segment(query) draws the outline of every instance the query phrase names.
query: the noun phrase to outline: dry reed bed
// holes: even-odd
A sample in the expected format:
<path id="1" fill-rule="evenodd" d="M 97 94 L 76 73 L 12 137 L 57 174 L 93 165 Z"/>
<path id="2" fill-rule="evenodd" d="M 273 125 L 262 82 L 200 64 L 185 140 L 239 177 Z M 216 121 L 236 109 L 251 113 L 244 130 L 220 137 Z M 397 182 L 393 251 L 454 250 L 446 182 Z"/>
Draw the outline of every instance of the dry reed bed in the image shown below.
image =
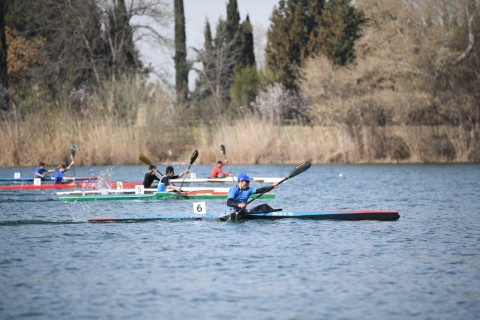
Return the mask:
<path id="1" fill-rule="evenodd" d="M 142 152 L 157 163 L 187 163 L 194 149 L 198 149 L 200 154 L 196 164 L 211 164 L 224 157 L 220 152 L 220 144 L 226 145 L 229 163 L 244 164 L 299 163 L 305 160 L 311 160 L 315 163 L 354 162 L 469 162 L 468 151 L 472 149 L 468 144 L 467 134 L 460 128 L 447 126 L 439 127 L 419 127 L 394 126 L 379 128 L 362 127 L 354 132 L 348 128 L 340 126 L 323 127 L 319 126 L 278 126 L 252 118 L 240 120 L 231 125 L 225 124 L 215 127 L 187 128 L 156 128 L 133 125 L 120 125 L 113 120 L 89 121 L 66 119 L 54 121 L 53 117 L 28 116 L 22 121 L 13 121 L 4 123 L 0 143 L 0 166 L 35 166 L 40 160 L 54 166 L 69 159 L 69 146 L 73 144 L 77 147 L 76 164 L 81 165 L 140 164 L 138 157 Z M 399 160 L 392 157 L 388 150 L 390 137 L 399 138 L 411 153 L 408 159 Z M 444 149 L 450 153 L 454 148 L 454 157 L 441 155 Z M 378 157 L 380 147 L 387 150 L 382 157 Z"/>

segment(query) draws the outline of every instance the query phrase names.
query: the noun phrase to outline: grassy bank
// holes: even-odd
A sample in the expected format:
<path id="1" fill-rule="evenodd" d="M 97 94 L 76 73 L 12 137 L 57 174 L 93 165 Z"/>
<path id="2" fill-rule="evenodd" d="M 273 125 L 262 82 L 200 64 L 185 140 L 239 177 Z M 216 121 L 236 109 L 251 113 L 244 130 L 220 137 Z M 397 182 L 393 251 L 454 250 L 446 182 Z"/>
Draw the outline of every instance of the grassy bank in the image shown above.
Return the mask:
<path id="1" fill-rule="evenodd" d="M 194 149 L 198 149 L 200 154 L 196 164 L 211 164 L 222 157 L 219 146 L 223 144 L 227 149 L 227 157 L 231 163 L 243 164 L 298 163 L 308 159 L 316 163 L 381 163 L 398 162 L 411 163 L 434 162 L 478 162 L 480 157 L 479 145 L 471 134 L 457 127 L 447 126 L 395 126 L 350 128 L 342 126 L 331 127 L 313 126 L 276 126 L 251 117 L 240 120 L 233 124 L 224 124 L 212 127 L 187 127 L 160 125 L 156 126 L 144 121 L 138 121 L 134 124 L 121 124 L 112 119 L 94 120 L 86 121 L 57 115 L 27 116 L 22 120 L 14 119 L 3 123 L 0 144 L 0 166 L 35 166 L 40 160 L 50 165 L 56 165 L 69 158 L 69 146 L 73 144 L 77 147 L 76 164 L 82 165 L 139 164 L 138 155 L 143 153 L 156 163 L 186 163 Z"/>

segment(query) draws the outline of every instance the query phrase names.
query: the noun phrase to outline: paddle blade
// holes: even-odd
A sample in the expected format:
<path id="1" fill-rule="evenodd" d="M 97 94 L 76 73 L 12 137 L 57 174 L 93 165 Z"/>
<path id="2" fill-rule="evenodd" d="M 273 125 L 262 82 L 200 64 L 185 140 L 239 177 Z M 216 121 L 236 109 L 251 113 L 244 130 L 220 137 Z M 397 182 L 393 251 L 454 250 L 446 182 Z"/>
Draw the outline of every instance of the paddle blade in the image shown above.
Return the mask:
<path id="1" fill-rule="evenodd" d="M 302 173 L 303 172 L 309 169 L 311 165 L 311 163 L 310 161 L 306 161 L 296 166 L 292 171 L 289 176 L 279 181 L 277 185 L 278 185 L 291 178 Z M 246 203 L 249 204 L 256 199 L 260 198 L 261 196 L 267 192 L 267 191 L 260 194 L 260 195 L 251 199 Z"/>
<path id="2" fill-rule="evenodd" d="M 310 161 L 306 161 L 296 166 L 292 171 L 288 177 L 289 178 L 291 178 L 302 173 L 307 170 L 311 167 L 311 163 Z"/>
<path id="3" fill-rule="evenodd" d="M 199 154 L 199 153 L 196 149 L 192 154 L 190 164 L 191 166 L 194 163 L 197 158 Z"/>
<path id="4" fill-rule="evenodd" d="M 220 149 L 222 154 L 226 156 L 226 150 L 224 145 L 222 145 L 224 144 L 220 145 Z"/>
<path id="5" fill-rule="evenodd" d="M 72 159 L 73 160 L 75 156 L 76 152 L 76 148 L 73 144 L 71 147 L 70 145 L 70 155 Z"/>
<path id="6" fill-rule="evenodd" d="M 139 160 L 142 162 L 148 165 L 153 165 L 153 164 L 145 155 L 141 154 L 140 153 Z"/>

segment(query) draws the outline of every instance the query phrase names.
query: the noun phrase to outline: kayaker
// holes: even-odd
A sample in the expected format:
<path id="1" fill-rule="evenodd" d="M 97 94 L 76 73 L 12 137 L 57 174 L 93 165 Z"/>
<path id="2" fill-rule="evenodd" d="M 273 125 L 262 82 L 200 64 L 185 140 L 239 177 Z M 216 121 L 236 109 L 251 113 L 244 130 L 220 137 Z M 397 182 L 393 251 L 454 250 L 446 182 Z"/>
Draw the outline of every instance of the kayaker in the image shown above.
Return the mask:
<path id="1" fill-rule="evenodd" d="M 255 194 L 259 194 L 271 191 L 278 186 L 278 182 L 275 182 L 272 186 L 268 186 L 255 189 L 249 186 L 251 179 L 246 173 L 240 173 L 237 178 L 237 184 L 229 190 L 227 201 L 227 205 L 231 211 L 241 211 L 246 210 L 247 203 L 250 195 Z"/>
<path id="2" fill-rule="evenodd" d="M 72 177 L 66 177 L 64 176 L 64 172 L 68 171 L 74 164 L 74 163 L 73 159 L 72 161 L 67 167 L 67 164 L 66 163 L 62 163 L 58 168 L 55 174 L 55 179 L 54 183 L 57 184 L 64 183 L 62 182 L 68 181 L 72 181 L 76 178 Z"/>
<path id="3" fill-rule="evenodd" d="M 226 158 L 224 161 L 218 160 L 211 172 L 210 178 L 220 178 L 232 176 L 229 173 L 225 172 L 224 173 L 221 169 L 228 161 Z"/>
<path id="4" fill-rule="evenodd" d="M 160 181 L 160 178 L 156 175 L 157 171 L 157 167 L 153 165 L 150 165 L 149 168 L 149 172 L 146 173 L 143 182 L 144 188 L 150 188 L 153 182 L 156 181 Z"/>
<path id="5" fill-rule="evenodd" d="M 55 172 L 55 169 L 47 169 L 45 168 L 45 164 L 44 162 L 40 162 L 38 167 L 35 168 L 34 173 L 34 178 L 39 178 L 44 179 L 46 174 Z"/>
<path id="6" fill-rule="evenodd" d="M 173 179 L 177 179 L 189 173 L 189 170 L 187 169 L 178 175 L 175 175 L 173 166 L 168 166 L 166 169 L 166 173 L 161 179 L 160 183 L 164 184 L 166 189 L 168 190 L 177 191 L 181 191 L 180 188 L 173 185 L 170 180 Z"/>

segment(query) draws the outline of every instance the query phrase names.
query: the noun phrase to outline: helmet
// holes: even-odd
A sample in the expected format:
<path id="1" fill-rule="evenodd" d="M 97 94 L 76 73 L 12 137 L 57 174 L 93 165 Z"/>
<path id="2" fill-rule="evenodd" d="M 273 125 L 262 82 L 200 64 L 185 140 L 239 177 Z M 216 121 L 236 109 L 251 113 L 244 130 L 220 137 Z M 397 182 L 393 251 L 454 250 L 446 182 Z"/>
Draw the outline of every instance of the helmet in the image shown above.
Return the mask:
<path id="1" fill-rule="evenodd" d="M 251 178 L 247 175 L 248 174 L 242 173 L 238 175 L 237 180 L 238 182 L 243 181 L 250 181 L 253 179 Z"/>

